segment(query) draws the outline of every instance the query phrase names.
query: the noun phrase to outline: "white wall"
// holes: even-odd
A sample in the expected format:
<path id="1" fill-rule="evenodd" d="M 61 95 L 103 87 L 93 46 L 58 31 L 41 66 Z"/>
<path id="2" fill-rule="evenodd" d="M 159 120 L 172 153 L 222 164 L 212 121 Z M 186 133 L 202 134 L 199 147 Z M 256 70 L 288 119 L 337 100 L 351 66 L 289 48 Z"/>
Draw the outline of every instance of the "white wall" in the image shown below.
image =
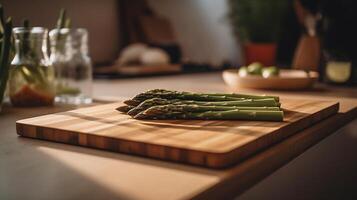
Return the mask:
<path id="1" fill-rule="evenodd" d="M 227 16 L 227 5 L 226 0 L 148 0 L 151 7 L 158 14 L 170 20 L 175 30 L 177 39 L 182 48 L 185 57 L 198 62 L 209 62 L 213 64 L 221 64 L 222 61 L 227 60 L 233 63 L 239 63 L 240 59 L 240 52 L 236 41 L 232 33 Z"/>
<path id="2" fill-rule="evenodd" d="M 148 0 L 150 6 L 154 9 L 156 13 L 165 17 L 170 20 L 175 30 L 178 41 L 182 48 L 185 58 L 199 62 L 209 62 L 213 64 L 220 64 L 225 60 L 235 63 L 239 62 L 240 56 L 236 41 L 232 34 L 229 22 L 226 16 L 227 7 L 226 0 Z M 26 17 L 31 21 L 32 25 L 39 25 L 51 28 L 55 26 L 56 20 L 58 16 L 59 9 L 63 7 L 67 8 L 69 16 L 72 18 L 73 25 L 77 27 L 84 27 L 89 29 L 90 37 L 90 49 L 93 60 L 97 62 L 101 62 L 112 61 L 117 57 L 120 31 L 118 25 L 118 16 L 116 4 L 116 0 L 103 0 L 105 1 L 94 0 L 2 0 L 6 13 L 14 17 L 16 25 L 20 25 L 21 20 Z"/>
<path id="3" fill-rule="evenodd" d="M 59 14 L 60 8 L 66 8 L 69 17 L 72 19 L 73 27 L 81 27 L 89 29 L 89 37 L 90 53 L 94 61 L 99 63 L 113 61 L 117 56 L 119 49 L 119 33 L 120 35 L 116 0 L 106 0 L 102 1 L 96 0 L 1 0 L 7 16 L 12 16 L 16 26 L 20 26 L 23 19 L 26 18 L 30 20 L 31 26 L 43 26 L 50 29 L 55 27 L 57 19 Z"/>

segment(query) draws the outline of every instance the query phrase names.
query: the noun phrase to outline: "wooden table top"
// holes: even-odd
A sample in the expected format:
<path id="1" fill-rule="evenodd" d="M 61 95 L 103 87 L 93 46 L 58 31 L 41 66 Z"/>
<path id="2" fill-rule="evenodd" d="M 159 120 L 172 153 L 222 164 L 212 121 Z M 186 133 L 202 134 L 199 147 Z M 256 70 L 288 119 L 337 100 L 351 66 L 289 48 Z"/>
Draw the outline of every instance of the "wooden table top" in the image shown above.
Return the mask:
<path id="1" fill-rule="evenodd" d="M 303 152 L 308 148 L 356 117 L 357 113 L 357 88 L 348 88 L 328 87 L 321 85 L 314 90 L 301 92 L 272 92 L 252 90 L 238 90 L 244 92 L 274 94 L 294 98 L 313 98 L 340 101 L 341 105 L 340 114 L 327 119 L 248 159 L 232 168 L 221 170 L 214 170 L 139 157 L 37 140 L 23 138 L 16 136 L 15 120 L 66 110 L 73 109 L 73 106 L 59 106 L 51 108 L 23 109 L 5 106 L 0 116 L 0 199 L 45 199 L 50 197 L 54 199 L 186 199 L 194 198 L 200 199 L 232 197 L 240 193 L 288 162 Z M 99 80 L 94 83 L 94 95 L 104 100 L 114 100 L 127 98 L 143 90 L 154 88 L 163 88 L 181 90 L 218 92 L 223 91 L 234 91 L 225 86 L 219 73 L 212 74 L 198 74 L 192 75 L 120 80 Z"/>

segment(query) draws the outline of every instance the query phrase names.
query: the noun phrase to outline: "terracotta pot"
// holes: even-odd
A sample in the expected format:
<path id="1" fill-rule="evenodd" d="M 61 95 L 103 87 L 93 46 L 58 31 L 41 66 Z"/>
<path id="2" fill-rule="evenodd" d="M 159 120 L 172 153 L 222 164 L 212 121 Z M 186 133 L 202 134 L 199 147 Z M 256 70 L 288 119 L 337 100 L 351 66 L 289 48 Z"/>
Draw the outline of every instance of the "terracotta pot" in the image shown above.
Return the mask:
<path id="1" fill-rule="evenodd" d="M 245 64 L 248 65 L 253 62 L 260 62 L 264 65 L 267 66 L 275 65 L 276 61 L 276 46 L 278 46 L 274 43 L 245 43 L 244 46 L 245 60 Z"/>

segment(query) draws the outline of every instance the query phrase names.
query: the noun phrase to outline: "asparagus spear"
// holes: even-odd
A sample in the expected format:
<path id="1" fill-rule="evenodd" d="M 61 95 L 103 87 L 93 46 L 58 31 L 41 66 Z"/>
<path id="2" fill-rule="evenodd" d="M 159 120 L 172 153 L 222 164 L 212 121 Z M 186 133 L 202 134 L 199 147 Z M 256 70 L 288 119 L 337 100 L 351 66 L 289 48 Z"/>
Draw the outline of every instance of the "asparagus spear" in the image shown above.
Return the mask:
<path id="1" fill-rule="evenodd" d="M 240 98 L 251 99 L 262 99 L 271 98 L 275 99 L 275 101 L 279 102 L 279 97 L 277 96 L 260 95 L 245 94 L 231 93 L 225 93 L 222 95 L 224 95 L 228 97 Z M 223 94 L 220 93 L 202 93 L 206 95 L 219 96 Z"/>
<path id="2" fill-rule="evenodd" d="M 161 110 L 163 106 L 154 106 L 134 116 L 135 119 L 190 119 L 213 120 L 253 120 L 276 121 L 283 121 L 283 111 L 266 111 L 244 110 L 239 110 L 239 109 L 224 111 L 213 111 L 193 112 L 189 112 L 174 110 L 165 110 L 162 112 Z"/>
<path id="3" fill-rule="evenodd" d="M 237 110 L 235 109 L 242 110 L 250 110 L 265 111 L 263 110 L 270 111 L 280 111 L 280 108 L 278 107 L 266 107 L 268 106 L 260 107 L 252 107 L 232 106 L 203 106 L 184 104 L 180 104 L 176 105 L 174 104 L 170 104 L 166 106 L 185 106 L 185 109 L 187 109 L 187 111 L 191 111 L 193 112 L 198 108 L 204 109 L 206 111 L 218 111 Z M 122 107 L 120 111 L 125 112 L 127 112 L 128 115 L 133 116 L 134 116 L 141 112 L 145 110 L 137 109 L 134 108 L 127 111 L 127 109 Z"/>
<path id="4" fill-rule="evenodd" d="M 278 103 L 279 101 L 279 97 L 277 96 L 259 95 L 246 94 L 230 93 L 194 93 L 200 95 L 218 96 L 224 96 L 238 98 L 258 99 L 267 98 L 274 98 Z M 162 89 L 153 89 L 146 92 L 155 93 L 164 93 L 179 92 L 177 91 L 173 91 Z M 185 93 L 191 93 L 189 92 L 182 92 Z"/>
<path id="5" fill-rule="evenodd" d="M 154 115 L 164 115 L 168 113 L 175 113 L 180 112 L 178 113 L 195 112 L 216 111 L 240 110 L 252 110 L 259 111 L 264 110 L 269 111 L 279 111 L 281 110 L 277 107 L 247 107 L 227 106 L 210 106 L 190 105 L 178 105 L 171 104 L 167 105 L 155 106 L 148 108 L 145 112 L 145 114 Z"/>
<path id="6" fill-rule="evenodd" d="M 1 39 L 5 31 L 5 27 L 3 26 L 5 26 L 4 11 L 3 7 L 0 3 L 0 37 Z"/>
<path id="7" fill-rule="evenodd" d="M 11 45 L 12 25 L 12 19 L 8 18 L 5 23 L 6 24 L 2 24 L 3 29 L 4 31 L 2 37 L 1 45 L 0 64 L 0 104 L 2 103 L 7 82 L 9 74 L 9 67 L 10 51 Z M 1 14 L 1 18 L 4 18 L 3 17 L 2 12 Z M 1 22 L 5 20 L 1 19 Z"/>
<path id="8" fill-rule="evenodd" d="M 30 29 L 29 20 L 27 19 L 26 18 L 23 22 L 23 26 L 26 31 L 24 32 L 23 37 L 23 56 L 27 54 L 30 48 L 29 38 L 30 36 Z"/>
<path id="9" fill-rule="evenodd" d="M 63 7 L 60 11 L 60 14 L 57 20 L 57 26 L 56 24 L 57 33 L 55 41 L 55 48 L 56 50 L 60 50 L 64 48 L 64 45 L 62 41 L 61 43 L 62 38 L 61 29 L 64 28 L 69 28 L 71 22 L 69 18 L 67 18 L 66 11 Z"/>
<path id="10" fill-rule="evenodd" d="M 57 21 L 57 28 L 59 33 L 60 29 L 65 27 L 66 21 L 67 20 L 66 17 L 66 11 L 63 7 L 60 11 L 60 15 Z M 58 34 L 57 37 L 60 37 Z"/>
<path id="11" fill-rule="evenodd" d="M 220 96 L 195 93 L 185 92 L 172 91 L 157 89 L 155 90 L 150 90 L 146 92 L 136 95 L 133 99 L 125 101 L 126 104 L 129 105 L 137 106 L 138 105 L 142 102 L 147 99 L 155 98 L 174 99 L 194 100 L 203 101 L 228 101 L 241 100 L 244 98 L 239 98 L 224 96 L 225 95 Z"/>
<path id="12" fill-rule="evenodd" d="M 144 101 L 137 106 L 132 109 L 127 113 L 132 116 L 133 116 L 144 110 L 153 106 L 160 105 L 177 104 L 175 105 L 184 104 L 194 105 L 207 106 L 228 106 L 255 107 L 259 107 L 263 106 L 268 107 L 279 107 L 281 103 L 277 103 L 274 99 L 270 98 L 264 99 L 246 99 L 235 101 L 217 101 L 209 102 L 199 101 L 187 100 L 173 99 L 151 98 L 153 99 L 148 99 Z"/>
<path id="13" fill-rule="evenodd" d="M 197 112 L 215 111 L 239 110 L 235 107 L 236 106 L 210 106 L 190 105 L 178 105 L 170 104 L 168 105 L 163 105 L 155 106 L 151 107 L 143 112 L 147 115 L 155 115 L 153 116 L 164 115 L 170 113 L 178 113 Z M 261 110 L 264 107 L 260 107 Z M 247 108 L 249 109 L 247 110 L 253 110 L 251 109 Z M 239 109 L 240 110 L 244 110 L 243 109 Z"/>
<path id="14" fill-rule="evenodd" d="M 27 65 L 29 66 L 22 66 L 18 68 L 26 81 L 29 83 L 34 83 L 38 82 L 39 85 L 47 85 L 47 83 L 46 74 L 37 66 L 33 66 Z M 24 32 L 23 37 L 22 51 L 20 51 L 21 56 L 29 56 L 34 57 L 34 53 L 31 48 L 31 45 L 36 45 L 30 43 L 30 35 L 31 31 L 29 19 L 25 19 L 23 22 L 23 26 L 26 31 Z"/>
<path id="15" fill-rule="evenodd" d="M 245 99 L 249 98 L 250 99 L 260 99 L 269 98 L 269 96 L 246 95 L 240 94 L 223 94 L 216 93 L 212 94 L 198 93 L 184 92 L 172 91 L 161 89 L 153 89 L 155 90 L 150 90 L 146 92 L 141 93 L 135 96 L 133 99 L 124 102 L 128 105 L 136 106 L 138 105 L 142 102 L 147 99 L 155 98 L 174 99 L 190 100 L 203 101 L 233 101 Z M 278 102 L 279 98 L 274 96 L 270 97 L 273 98 Z"/>
<path id="16" fill-rule="evenodd" d="M 70 18 L 67 18 L 65 22 L 64 28 L 65 27 L 66 28 L 70 28 L 72 23 L 72 22 Z"/>

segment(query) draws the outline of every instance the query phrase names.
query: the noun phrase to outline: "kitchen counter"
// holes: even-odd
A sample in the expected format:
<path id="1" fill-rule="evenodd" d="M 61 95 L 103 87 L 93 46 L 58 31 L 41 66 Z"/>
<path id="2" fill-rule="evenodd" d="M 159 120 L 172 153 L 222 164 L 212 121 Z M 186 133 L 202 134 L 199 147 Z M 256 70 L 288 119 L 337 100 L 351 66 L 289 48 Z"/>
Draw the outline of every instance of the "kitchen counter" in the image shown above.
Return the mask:
<path id="1" fill-rule="evenodd" d="M 68 145 L 18 137 L 15 128 L 15 121 L 19 119 L 72 109 L 75 106 L 58 106 L 50 108 L 12 108 L 5 105 L 0 117 L 0 199 L 192 199 L 220 199 L 233 198 L 238 195 L 238 199 L 288 198 L 293 199 L 309 198 L 316 199 L 326 196 L 336 195 L 343 191 L 348 197 L 354 194 L 353 187 L 357 182 L 357 163 L 354 152 L 357 152 L 357 119 L 357 88 L 326 87 L 325 85 L 319 85 L 313 90 L 301 92 L 244 90 L 233 90 L 225 86 L 219 73 L 200 74 L 121 80 L 96 80 L 94 84 L 94 97 L 104 102 L 128 98 L 144 90 L 155 88 L 162 88 L 203 92 L 228 92 L 267 93 L 293 98 L 313 98 L 339 101 L 341 104 L 339 113 L 253 156 L 232 168 L 221 170 L 214 170 L 134 156 Z"/>

